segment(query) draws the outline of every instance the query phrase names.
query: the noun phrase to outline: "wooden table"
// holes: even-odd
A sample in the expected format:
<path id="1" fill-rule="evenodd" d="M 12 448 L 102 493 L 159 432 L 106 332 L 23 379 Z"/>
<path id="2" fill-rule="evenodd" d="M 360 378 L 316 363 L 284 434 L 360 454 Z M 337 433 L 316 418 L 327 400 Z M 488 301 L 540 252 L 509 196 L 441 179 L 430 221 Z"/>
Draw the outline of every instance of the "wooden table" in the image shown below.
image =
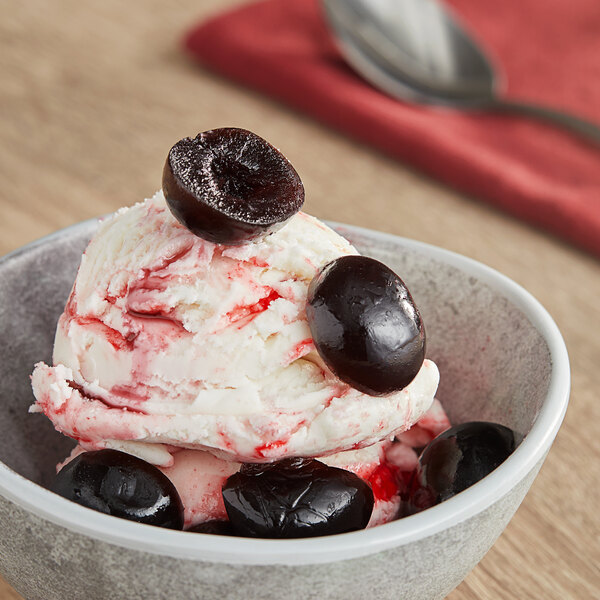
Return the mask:
<path id="1" fill-rule="evenodd" d="M 597 260 L 480 203 L 441 186 L 423 176 L 280 105 L 191 65 L 177 50 L 178 35 L 196 19 L 232 4 L 235 0 L 120 1 L 62 0 L 9 0 L 0 5 L 0 184 L 0 255 L 48 233 L 150 196 L 159 187 L 166 150 L 179 138 L 219 126 L 240 126 L 256 131 L 284 150 L 303 178 L 307 193 L 306 211 L 326 219 L 334 219 L 423 240 L 475 258 L 507 274 L 532 292 L 554 316 L 566 339 L 572 361 L 573 381 L 572 399 L 566 419 L 546 463 L 521 508 L 495 546 L 451 596 L 452 600 L 545 599 L 588 599 L 600 597 L 600 523 L 597 509 L 600 491 L 600 264 Z M 21 598 L 7 583 L 0 581 L 0 600 Z"/>

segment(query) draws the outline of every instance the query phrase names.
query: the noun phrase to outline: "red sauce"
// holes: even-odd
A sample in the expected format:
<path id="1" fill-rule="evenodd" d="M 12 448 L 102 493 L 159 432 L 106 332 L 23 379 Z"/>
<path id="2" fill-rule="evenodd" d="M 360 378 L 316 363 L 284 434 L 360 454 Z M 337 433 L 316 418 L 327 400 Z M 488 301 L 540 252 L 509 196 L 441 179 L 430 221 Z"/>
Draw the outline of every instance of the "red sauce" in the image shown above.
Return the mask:
<path id="1" fill-rule="evenodd" d="M 307 354 L 307 348 L 309 352 L 314 347 L 312 338 L 306 338 L 297 344 L 290 354 L 289 363 Z"/>
<path id="2" fill-rule="evenodd" d="M 232 324 L 244 319 L 247 319 L 251 320 L 261 313 L 268 309 L 268 308 L 273 301 L 281 298 L 280 294 L 272 288 L 267 295 L 259 300 L 255 303 L 250 305 L 239 305 L 235 307 L 224 316 L 228 322 Z"/>
<path id="3" fill-rule="evenodd" d="M 99 336 L 105 339 L 117 350 L 126 350 L 131 351 L 134 346 L 134 338 L 130 336 L 125 337 L 118 331 L 110 327 L 97 318 L 98 317 L 74 315 L 73 320 L 79 325 L 85 327 L 89 327 L 98 331 Z"/>
<path id="4" fill-rule="evenodd" d="M 374 495 L 375 501 L 389 501 L 399 493 L 399 487 L 397 479 L 398 470 L 394 466 L 382 463 L 375 469 L 367 479 L 367 481 L 371 486 Z"/>
<path id="5" fill-rule="evenodd" d="M 258 457 L 265 458 L 268 451 L 274 449 L 279 448 L 283 446 L 287 443 L 287 440 L 277 440 L 275 441 L 266 443 L 262 445 L 255 448 L 255 453 Z"/>

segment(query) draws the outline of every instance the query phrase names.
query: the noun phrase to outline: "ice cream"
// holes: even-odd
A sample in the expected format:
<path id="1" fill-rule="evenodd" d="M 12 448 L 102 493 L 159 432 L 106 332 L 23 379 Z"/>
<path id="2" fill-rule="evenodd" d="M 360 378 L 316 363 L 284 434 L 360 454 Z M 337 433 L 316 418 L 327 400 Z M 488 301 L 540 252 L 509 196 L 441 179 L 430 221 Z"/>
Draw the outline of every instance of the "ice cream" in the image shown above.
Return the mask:
<path id="1" fill-rule="evenodd" d="M 246 462 L 270 461 L 287 456 L 321 456 L 369 445 L 411 427 L 431 405 L 439 379 L 435 364 L 426 360 L 414 381 L 402 391 L 382 398 L 364 395 L 333 376 L 315 352 L 305 314 L 306 289 L 318 269 L 336 257 L 357 252 L 347 241 L 314 218 L 299 212 L 284 228 L 261 241 L 237 247 L 223 247 L 194 236 L 172 217 L 160 192 L 150 200 L 119 212 L 102 225 L 84 254 L 75 285 L 57 329 L 52 368 L 38 363 L 31 379 L 37 401 L 32 410 L 43 411 L 60 431 L 76 439 L 86 449 L 109 447 L 126 450 L 162 467 L 173 463 L 169 446 L 203 449 L 230 460 Z"/>
<path id="2" fill-rule="evenodd" d="M 250 232 L 234 231 L 235 245 L 218 241 L 232 235 L 229 213 L 216 241 L 193 232 L 195 214 L 180 216 L 161 191 L 140 204 L 120 210 L 101 224 L 85 252 L 68 302 L 57 326 L 52 366 L 38 362 L 31 378 L 36 401 L 30 411 L 44 413 L 59 431 L 79 442 L 71 458 L 83 452 L 107 448 L 120 450 L 158 466 L 175 485 L 183 501 L 186 527 L 226 517 L 220 487 L 244 463 L 268 463 L 291 457 L 321 458 L 326 464 L 351 471 L 369 483 L 375 502 L 369 525 L 387 522 L 397 515 L 399 503 L 399 466 L 386 457 L 393 438 L 410 429 L 432 405 L 440 376 L 434 362 L 425 359 L 408 385 L 392 393 L 370 395 L 341 379 L 317 350 L 307 315 L 307 296 L 311 282 L 331 261 L 359 254 L 344 238 L 316 219 L 296 210 L 298 186 L 289 184 L 295 203 L 284 221 L 266 235 L 255 234 L 264 225 L 258 217 Z M 246 150 L 249 132 L 242 132 L 244 142 L 236 151 L 236 162 Z M 236 193 L 250 185 L 245 181 L 232 187 Z M 189 168 L 189 154 L 183 155 L 185 170 Z M 273 181 L 259 181 L 261 191 Z M 212 169 L 220 175 L 228 165 Z M 221 195 L 216 206 L 222 210 Z"/>

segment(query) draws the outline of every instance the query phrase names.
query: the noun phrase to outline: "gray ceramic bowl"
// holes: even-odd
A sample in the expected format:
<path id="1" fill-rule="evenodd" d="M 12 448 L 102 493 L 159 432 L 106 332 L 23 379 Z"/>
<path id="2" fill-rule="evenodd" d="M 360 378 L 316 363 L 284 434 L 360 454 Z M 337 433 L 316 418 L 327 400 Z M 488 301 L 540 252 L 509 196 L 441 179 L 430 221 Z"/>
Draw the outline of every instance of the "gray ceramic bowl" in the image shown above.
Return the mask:
<path id="1" fill-rule="evenodd" d="M 400 238 L 353 227 L 335 226 L 361 250 L 387 263 L 405 280 L 422 312 L 428 335 L 428 355 L 437 362 L 442 376 L 438 395 L 453 422 L 492 419 L 527 435 L 510 458 L 481 482 L 438 506 L 411 517 L 367 530 L 329 537 L 299 540 L 252 540 L 167 531 L 110 517 L 73 504 L 45 489 L 53 476 L 55 464 L 69 452 L 72 442 L 55 432 L 45 417 L 26 412 L 32 401 L 28 378 L 35 361 L 50 359 L 55 325 L 73 281 L 81 253 L 97 224 L 92 221 L 71 227 L 14 252 L 0 261 L 0 382 L 0 573 L 28 600 L 101 599 L 262 599 L 425 599 L 442 598 L 458 585 L 489 549 L 510 520 L 533 481 L 555 437 L 566 410 L 570 385 L 568 356 L 558 328 L 541 305 L 517 284 L 483 265 L 444 250 Z"/>

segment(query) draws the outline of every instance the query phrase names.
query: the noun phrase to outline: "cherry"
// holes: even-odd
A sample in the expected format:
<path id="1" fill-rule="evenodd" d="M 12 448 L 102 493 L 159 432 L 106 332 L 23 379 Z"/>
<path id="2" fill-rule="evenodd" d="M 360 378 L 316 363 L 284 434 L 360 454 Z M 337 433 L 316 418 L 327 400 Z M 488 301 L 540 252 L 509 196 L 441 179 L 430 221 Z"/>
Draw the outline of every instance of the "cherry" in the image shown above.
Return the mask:
<path id="1" fill-rule="evenodd" d="M 64 466 L 56 476 L 52 490 L 58 494 L 79 504 L 110 515 L 142 523 L 173 529 L 183 529 L 183 506 L 179 495 L 171 481 L 156 467 L 134 456 L 112 449 L 82 453 Z"/>
<path id="2" fill-rule="evenodd" d="M 196 235 L 215 243 L 234 245 L 249 241 L 279 228 L 300 209 L 304 201 L 304 189 L 299 176 L 287 159 L 269 143 L 250 131 L 234 128 L 221 128 L 200 133 L 194 138 L 183 138 L 171 148 L 164 167 L 162 188 L 168 205 L 175 218 Z"/>
<path id="3" fill-rule="evenodd" d="M 187 531 L 195 533 L 202 533 L 216 535 L 220 535 L 231 536 L 235 535 L 232 527 L 229 521 L 221 520 L 211 520 L 194 526 L 187 530 Z"/>
<path id="4" fill-rule="evenodd" d="M 339 258 L 327 264 L 312 281 L 308 291 L 307 318 L 317 351 L 336 376 L 356 389 L 373 396 L 386 395 L 404 388 L 413 380 L 421 367 L 425 354 L 425 332 L 419 312 L 405 284 L 391 269 L 375 259 L 353 255 Z"/>
<path id="5" fill-rule="evenodd" d="M 461 492 L 482 479 L 502 463 L 515 449 L 521 438 L 512 430 L 502 425 L 489 422 L 467 422 L 453 427 L 440 434 L 426 446 L 419 458 L 418 465 L 410 484 L 406 500 L 405 514 L 413 514 L 437 504 Z"/>
<path id="6" fill-rule="evenodd" d="M 229 477 L 224 484 L 222 492 L 228 516 L 236 533 L 242 536 L 272 538 L 299 538 L 334 534 L 357 530 L 366 527 L 372 512 L 374 501 L 372 490 L 367 483 L 351 472 L 326 465 L 314 459 L 292 458 L 269 464 L 245 464 L 238 473 Z"/>

